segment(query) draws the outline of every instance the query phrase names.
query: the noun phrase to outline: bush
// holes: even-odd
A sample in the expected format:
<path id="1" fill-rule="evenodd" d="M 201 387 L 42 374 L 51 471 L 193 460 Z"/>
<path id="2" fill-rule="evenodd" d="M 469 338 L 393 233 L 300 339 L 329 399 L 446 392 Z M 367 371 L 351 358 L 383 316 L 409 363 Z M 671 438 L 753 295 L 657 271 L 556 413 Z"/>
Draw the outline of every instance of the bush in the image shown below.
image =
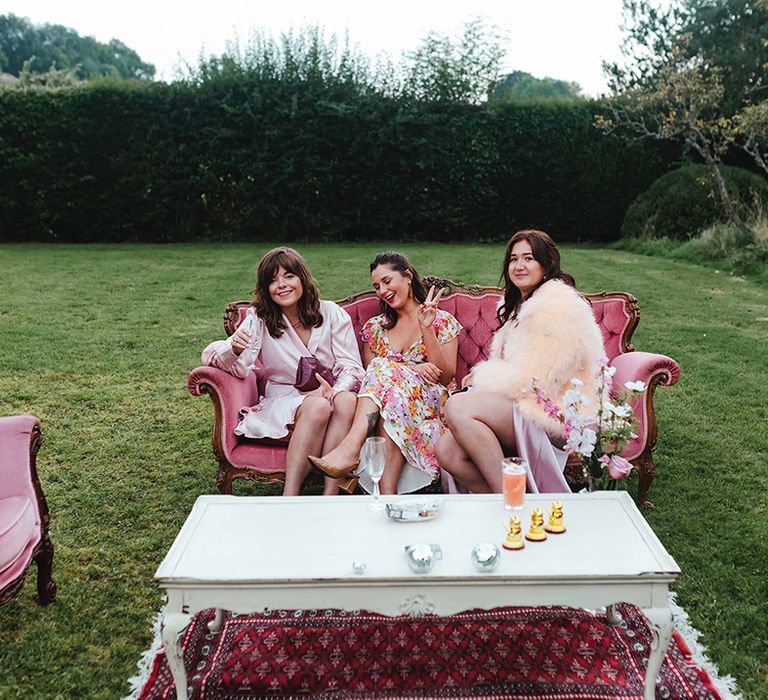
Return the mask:
<path id="1" fill-rule="evenodd" d="M 624 237 L 661 236 L 685 240 L 695 236 L 704 229 L 726 219 L 715 180 L 710 170 L 705 165 L 687 165 L 662 176 L 632 202 L 626 213 L 621 231 Z M 768 202 L 768 183 L 760 176 L 739 168 L 721 166 L 730 193 L 737 207 L 745 218 L 756 202 L 761 205 Z"/>
<path id="2" fill-rule="evenodd" d="M 674 257 L 695 262 L 714 262 L 731 272 L 755 272 L 765 268 L 768 263 L 768 222 L 763 218 L 749 224 L 746 229 L 726 222 L 716 223 L 702 231 L 701 235 L 682 244 L 674 253 Z"/>
<path id="3" fill-rule="evenodd" d="M 744 275 L 759 283 L 768 283 L 768 217 L 764 211 L 759 209 L 752 212 L 747 220 L 746 228 L 726 222 L 718 222 L 706 228 L 697 237 L 684 241 L 667 237 L 644 237 L 624 238 L 613 244 L 612 248 L 650 256 L 655 256 L 703 265 L 735 275 Z"/>

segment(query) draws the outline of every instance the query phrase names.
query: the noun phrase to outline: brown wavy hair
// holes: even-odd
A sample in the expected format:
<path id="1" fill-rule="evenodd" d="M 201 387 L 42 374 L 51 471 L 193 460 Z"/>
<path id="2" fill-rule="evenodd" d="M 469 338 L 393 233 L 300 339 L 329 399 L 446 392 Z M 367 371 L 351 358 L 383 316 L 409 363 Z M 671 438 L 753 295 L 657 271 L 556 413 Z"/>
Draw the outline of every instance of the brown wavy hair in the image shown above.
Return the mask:
<path id="1" fill-rule="evenodd" d="M 543 278 L 530 293 L 530 297 L 542 284 L 551 279 L 559 279 L 572 287 L 576 286 L 573 276 L 563 271 L 560 266 L 560 253 L 553 239 L 545 232 L 534 229 L 527 229 L 516 232 L 508 242 L 505 254 L 501 277 L 504 285 L 504 300 L 497 313 L 497 319 L 500 325 L 504 325 L 510 318 L 516 317 L 522 302 L 522 294 L 512 281 L 509 275 L 509 266 L 513 247 L 519 242 L 527 241 L 531 247 L 534 259 L 541 264 L 543 271 Z"/>
<path id="2" fill-rule="evenodd" d="M 417 271 L 405 255 L 395 251 L 386 251 L 376 255 L 370 265 L 371 274 L 379 265 L 385 265 L 411 279 L 411 287 L 415 300 L 422 304 L 425 300 L 428 293 Z M 383 325 L 385 329 L 391 329 L 396 325 L 398 318 L 398 312 L 381 299 L 381 313 L 387 317 Z"/>
<path id="3" fill-rule="evenodd" d="M 302 256 L 294 249 L 283 246 L 271 250 L 262 257 L 258 267 L 256 288 L 251 292 L 254 296 L 252 304 L 260 318 L 264 321 L 271 336 L 275 338 L 281 337 L 285 330 L 282 308 L 274 302 L 269 292 L 269 287 L 279 268 L 283 267 L 286 271 L 294 274 L 300 279 L 303 289 L 302 295 L 298 302 L 299 318 L 303 326 L 308 328 L 321 326 L 324 320 L 320 310 L 320 302 L 318 290 L 307 265 Z"/>

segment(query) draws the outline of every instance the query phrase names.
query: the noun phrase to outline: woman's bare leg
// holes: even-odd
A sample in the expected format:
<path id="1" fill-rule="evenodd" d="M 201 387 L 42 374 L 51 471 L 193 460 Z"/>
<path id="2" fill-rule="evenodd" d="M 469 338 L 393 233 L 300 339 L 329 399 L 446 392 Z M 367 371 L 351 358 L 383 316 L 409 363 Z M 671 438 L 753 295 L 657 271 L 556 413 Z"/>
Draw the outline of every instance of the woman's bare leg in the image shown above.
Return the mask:
<path id="1" fill-rule="evenodd" d="M 515 449 L 515 437 L 512 417 L 513 407 L 512 400 L 498 393 L 486 391 L 472 391 L 452 396 L 446 403 L 444 413 L 446 422 L 456 443 L 460 446 L 492 492 L 502 492 L 501 461 L 505 453 L 513 453 Z M 477 477 L 466 474 L 467 462 L 458 462 L 445 465 L 448 472 L 469 488 L 475 490 L 472 486 L 460 477 L 464 468 L 464 478 L 477 484 Z M 460 474 L 453 473 L 456 469 Z"/>
<path id="2" fill-rule="evenodd" d="M 283 495 L 299 495 L 303 484 L 312 467 L 307 458 L 309 454 L 315 454 L 322 449 L 323 442 L 331 415 L 331 406 L 327 400 L 319 396 L 307 396 L 297 410 L 293 431 L 288 447 L 286 458 L 286 477 L 283 491 Z"/>
<path id="3" fill-rule="evenodd" d="M 324 461 L 337 468 L 342 468 L 356 461 L 359 457 L 359 453 L 366 438 L 374 434 L 379 415 L 379 408 L 370 397 L 358 397 L 353 421 L 348 433 L 335 448 L 322 455 Z"/>
<path id="4" fill-rule="evenodd" d="M 439 439 L 436 445 L 436 456 L 441 468 L 453 477 L 459 483 L 474 493 L 489 493 L 493 491 L 465 450 L 459 445 L 451 432 L 447 430 Z"/>
<path id="5" fill-rule="evenodd" d="M 353 393 L 346 391 L 338 393 L 334 400 L 333 410 L 326 430 L 321 453 L 329 452 L 335 448 L 349 432 L 355 414 L 357 398 Z M 339 490 L 339 480 L 325 477 L 323 495 L 337 495 Z"/>
<path id="6" fill-rule="evenodd" d="M 391 438 L 384 429 L 381 423 L 377 434 L 385 438 L 386 456 L 385 468 L 380 483 L 380 492 L 383 494 L 396 494 L 398 482 L 405 462 L 405 458 L 399 447 Z"/>

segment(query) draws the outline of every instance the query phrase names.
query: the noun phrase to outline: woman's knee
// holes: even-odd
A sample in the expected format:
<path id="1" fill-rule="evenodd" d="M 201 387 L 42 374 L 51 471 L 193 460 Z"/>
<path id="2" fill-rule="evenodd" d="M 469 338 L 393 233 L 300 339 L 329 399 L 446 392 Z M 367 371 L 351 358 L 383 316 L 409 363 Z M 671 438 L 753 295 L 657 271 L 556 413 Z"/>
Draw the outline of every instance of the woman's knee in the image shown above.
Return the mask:
<path id="1" fill-rule="evenodd" d="M 471 419 L 472 415 L 472 404 L 471 397 L 463 393 L 450 397 L 443 408 L 443 412 L 445 424 L 452 430 L 463 421 Z"/>
<path id="2" fill-rule="evenodd" d="M 326 425 L 331 415 L 332 410 L 329 402 L 324 398 L 320 396 L 306 396 L 303 401 L 298 412 L 297 421 L 304 423 L 308 422 L 318 426 L 322 426 Z"/>
<path id="3" fill-rule="evenodd" d="M 347 391 L 342 391 L 334 397 L 333 409 L 339 416 L 349 420 L 351 422 L 355 412 L 357 402 L 357 398 L 354 393 Z"/>

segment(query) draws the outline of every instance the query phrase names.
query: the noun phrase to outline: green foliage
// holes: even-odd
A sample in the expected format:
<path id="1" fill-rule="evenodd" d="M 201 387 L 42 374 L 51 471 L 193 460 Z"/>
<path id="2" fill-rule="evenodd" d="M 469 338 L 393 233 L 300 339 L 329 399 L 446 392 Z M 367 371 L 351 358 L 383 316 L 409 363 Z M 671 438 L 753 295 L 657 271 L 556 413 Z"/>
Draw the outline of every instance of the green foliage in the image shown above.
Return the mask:
<path id="1" fill-rule="evenodd" d="M 622 227 L 622 235 L 626 237 L 648 236 L 687 239 L 696 235 L 705 228 L 725 218 L 719 202 L 717 184 L 710 169 L 702 165 L 687 165 L 662 176 L 634 200 L 628 209 Z M 740 213 L 743 219 L 756 202 L 763 204 L 768 203 L 768 185 L 764 178 L 740 168 L 721 166 L 721 170 Z"/>
<path id="2" fill-rule="evenodd" d="M 724 88 L 724 101 L 722 108 L 724 114 L 731 116 L 744 106 L 745 100 L 765 99 L 768 94 L 768 11 L 768 7 L 752 0 L 683 0 L 684 18 L 681 29 L 691 37 L 688 46 L 689 55 L 704 57 L 708 65 L 718 67 Z"/>
<path id="3" fill-rule="evenodd" d="M 684 243 L 675 253 L 675 257 L 698 262 L 714 262 L 724 268 L 741 274 L 764 273 L 768 270 L 768 240 L 765 236 L 766 223 L 764 219 L 761 226 L 738 227 L 726 222 L 716 223 L 702 231 L 698 237 Z"/>
<path id="4" fill-rule="evenodd" d="M 246 296 L 254 283 L 255 265 L 273 241 L 253 245 L 94 246 L 2 245 L 3 294 L 0 315 L 0 415 L 31 413 L 41 417 L 44 440 L 37 466 L 50 509 L 58 601 L 44 610 L 35 601 L 34 575 L 15 599 L 0 609 L 0 697 L 30 700 L 124 697 L 140 656 L 150 645 L 152 625 L 163 598 L 152 576 L 199 494 L 215 493 L 216 462 L 211 449 L 212 406 L 209 398 L 191 398 L 186 389 L 186 374 L 197 365 L 202 347 L 223 333 L 221 318 L 225 302 Z M 563 264 L 585 291 L 621 289 L 638 296 L 642 315 L 634 340 L 637 348 L 672 355 L 684 372 L 677 386 L 656 391 L 655 404 L 660 431 L 655 457 L 657 473 L 650 495 L 657 508 L 644 515 L 683 571 L 674 588 L 720 672 L 734 676 L 745 699 L 768 699 L 765 602 L 768 597 L 765 445 L 768 325 L 768 288 L 702 267 L 593 246 L 563 247 Z M 503 245 L 421 245 L 401 247 L 421 272 L 482 284 L 497 283 Z M 341 298 L 371 285 L 367 265 L 381 245 L 301 245 L 325 298 Z M 239 493 L 278 494 L 277 487 L 241 487 Z M 637 478 L 632 475 L 629 490 L 636 494 Z"/>
<path id="5" fill-rule="evenodd" d="M 258 59 L 258 71 L 230 56 L 207 62 L 196 76 L 174 84 L 106 82 L 52 91 L 0 90 L 0 240 L 72 241 L 279 240 L 499 240 L 519 226 L 539 226 L 564 239 L 610 240 L 616 236 L 628 204 L 666 170 L 678 151 L 653 144 L 634 144 L 604 137 L 590 126 L 599 104 L 480 104 L 414 100 L 407 96 L 384 95 L 365 82 L 353 62 L 332 63 L 309 49 L 302 55 L 281 53 Z"/>
<path id="6" fill-rule="evenodd" d="M 461 41 L 456 41 L 447 36 L 431 32 L 424 39 L 420 48 L 408 57 L 410 61 L 404 87 L 406 92 L 419 100 L 455 102 L 478 104 L 488 97 L 497 79 L 504 52 L 499 34 L 485 27 L 482 21 L 478 19 L 466 23 Z"/>
<path id="7" fill-rule="evenodd" d="M 716 77 L 723 91 L 720 109 L 725 117 L 733 116 L 749 100 L 764 96 L 768 86 L 768 5 L 750 0 L 674 0 L 662 7 L 652 0 L 623 0 L 625 38 L 623 44 L 624 62 L 605 65 L 606 71 L 616 92 L 634 91 L 655 92 L 665 83 L 664 68 L 669 66 L 671 57 L 675 56 L 682 70 L 697 70 L 704 80 Z"/>
<path id="8" fill-rule="evenodd" d="M 546 77 L 542 79 L 536 78 L 530 74 L 522 71 L 513 71 L 496 84 L 489 98 L 490 101 L 513 102 L 527 102 L 545 100 L 570 100 L 583 99 L 581 86 L 577 83 Z"/>
<path id="9" fill-rule="evenodd" d="M 764 152 L 753 131 L 743 136 L 739 128 L 743 125 L 739 112 L 753 100 L 764 98 L 768 76 L 768 8 L 746 0 L 678 0 L 662 10 L 650 0 L 624 0 L 625 21 L 624 62 L 605 66 L 612 92 L 609 104 L 610 118 L 597 118 L 597 127 L 630 138 L 673 140 L 683 144 L 708 166 L 716 182 L 723 213 L 733 223 L 743 226 L 738 204 L 729 191 L 719 165 L 733 147 L 743 147 L 767 173 Z"/>
<path id="10" fill-rule="evenodd" d="M 53 66 L 45 73 L 40 73 L 33 70 L 31 66 L 32 59 L 25 61 L 19 76 L 18 83 L 14 83 L 14 87 L 47 89 L 68 86 L 75 86 L 80 82 L 77 77 L 78 67 L 63 69 L 58 69 Z"/>
<path id="11" fill-rule="evenodd" d="M 35 26 L 28 19 L 9 14 L 0 16 L 0 71 L 20 76 L 26 63 L 30 62 L 27 69 L 44 75 L 51 70 L 75 70 L 80 80 L 101 76 L 137 79 L 151 79 L 155 73 L 155 66 L 142 61 L 136 52 L 114 38 L 105 44 L 97 41 L 92 37 L 81 37 L 73 30 L 61 25 L 46 24 Z"/>

